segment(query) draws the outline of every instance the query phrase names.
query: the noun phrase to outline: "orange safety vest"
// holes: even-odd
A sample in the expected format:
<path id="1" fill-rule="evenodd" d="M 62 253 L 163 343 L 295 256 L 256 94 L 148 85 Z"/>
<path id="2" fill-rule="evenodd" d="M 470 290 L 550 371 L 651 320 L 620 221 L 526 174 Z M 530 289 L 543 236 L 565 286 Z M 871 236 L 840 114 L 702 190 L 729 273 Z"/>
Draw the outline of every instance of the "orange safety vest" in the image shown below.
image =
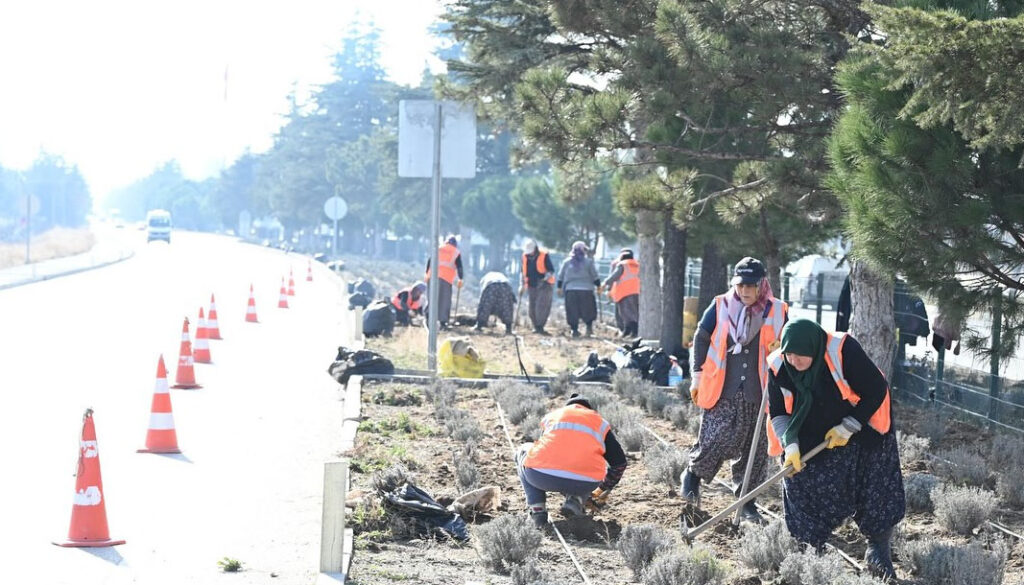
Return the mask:
<path id="1" fill-rule="evenodd" d="M 859 403 L 861 398 L 850 386 L 843 373 L 842 355 L 841 350 L 847 334 L 843 332 L 832 334 L 826 333 L 827 339 L 825 361 L 833 380 L 839 389 L 842 398 L 854 406 Z M 887 386 L 885 397 L 882 403 L 869 420 L 868 424 L 881 434 L 887 433 L 891 426 L 891 405 L 889 388 Z M 776 434 L 770 420 L 767 420 L 767 433 L 769 441 L 769 456 L 779 456 L 784 452 L 784 448 Z M 776 377 L 785 360 L 780 348 L 771 353 L 768 359 L 768 365 Z M 792 415 L 794 403 L 794 396 L 791 391 L 780 386 L 783 395 L 786 412 Z"/>
<path id="2" fill-rule="evenodd" d="M 439 279 L 443 280 L 453 285 L 457 276 L 456 259 L 459 257 L 460 253 L 457 247 L 448 243 L 446 243 L 438 249 L 438 263 L 440 267 L 438 274 Z M 428 269 L 425 274 L 425 280 L 429 282 L 431 271 Z"/>
<path id="3" fill-rule="evenodd" d="M 716 326 L 712 334 L 707 356 L 702 366 L 696 405 L 703 409 L 711 409 L 720 398 L 726 376 L 726 365 L 729 324 L 729 316 L 725 298 L 729 292 L 715 297 L 716 309 Z M 772 298 L 769 312 L 760 330 L 758 354 L 758 372 L 763 392 L 767 386 L 767 356 L 777 346 L 788 310 L 788 305 L 780 300 Z"/>
<path id="4" fill-rule="evenodd" d="M 547 251 L 539 251 L 536 260 L 536 266 L 537 270 L 542 276 L 546 274 L 548 275 L 545 279 L 549 284 L 553 284 L 555 281 L 554 273 L 547 273 L 545 267 L 547 255 Z M 528 264 L 527 254 L 522 254 L 522 275 L 523 283 L 527 284 Z"/>
<path id="5" fill-rule="evenodd" d="M 401 300 L 399 296 L 402 292 L 408 292 L 407 299 L 407 305 L 409 310 L 414 311 L 419 309 L 421 305 L 420 300 L 412 300 L 412 288 L 409 289 L 404 289 L 395 294 L 392 300 L 393 306 L 398 310 L 403 310 Z"/>
<path id="6" fill-rule="evenodd" d="M 553 411 L 545 416 L 541 424 L 543 429 L 542 435 L 533 445 L 522 464 L 526 467 L 559 477 L 584 481 L 602 481 L 605 477 L 607 469 L 605 458 L 605 438 L 610 429 L 610 424 L 595 411 L 578 404 L 573 404 Z"/>
<path id="7" fill-rule="evenodd" d="M 634 259 L 622 260 L 623 272 L 619 279 L 612 283 L 609 295 L 615 303 L 626 297 L 632 295 L 638 295 L 640 291 L 639 266 L 638 262 Z"/>

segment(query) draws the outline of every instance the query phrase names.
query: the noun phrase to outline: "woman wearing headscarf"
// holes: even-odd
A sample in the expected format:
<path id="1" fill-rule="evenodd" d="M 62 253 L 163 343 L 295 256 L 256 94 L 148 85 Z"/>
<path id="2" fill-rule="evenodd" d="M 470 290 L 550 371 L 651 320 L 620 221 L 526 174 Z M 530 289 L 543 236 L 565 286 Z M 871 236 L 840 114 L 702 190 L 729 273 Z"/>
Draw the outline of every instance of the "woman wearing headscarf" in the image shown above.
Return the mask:
<path id="1" fill-rule="evenodd" d="M 491 315 L 497 316 L 505 325 L 505 334 L 511 334 L 515 309 L 516 297 L 508 278 L 501 272 L 492 271 L 485 274 L 480 281 L 481 292 L 477 309 L 477 322 L 473 330 L 480 332 L 487 325 Z"/>
<path id="2" fill-rule="evenodd" d="M 395 311 L 396 320 L 399 325 L 405 326 L 409 326 L 411 322 L 411 318 L 413 314 L 423 315 L 427 299 L 424 295 L 427 289 L 427 285 L 423 282 L 418 282 L 413 285 L 401 290 L 395 294 L 391 300 L 391 303 Z"/>
<path id="3" fill-rule="evenodd" d="M 635 258 L 631 249 L 623 248 L 617 260 L 612 265 L 612 271 L 599 290 L 599 295 L 605 288 L 616 305 L 616 324 L 619 328 L 622 337 L 638 335 L 640 281 L 639 270 L 639 265 Z"/>
<path id="4" fill-rule="evenodd" d="M 784 325 L 780 347 L 769 356 L 769 454 L 784 457 L 783 464 L 791 464 L 795 473 L 784 480 L 784 509 L 788 529 L 795 538 L 820 550 L 831 534 L 847 517 L 852 517 L 869 542 L 864 560 L 874 574 L 890 579 L 897 577 L 891 561 L 890 544 L 892 529 L 905 515 L 905 498 L 896 436 L 892 425 L 890 394 L 886 379 L 855 339 L 847 333 L 827 333 L 813 321 L 800 318 Z M 800 456 L 826 440 L 829 448 L 805 463 Z"/>
<path id="5" fill-rule="evenodd" d="M 738 495 L 742 488 L 753 441 L 762 436 L 757 420 L 768 375 L 766 358 L 776 347 L 789 310 L 787 304 L 774 297 L 762 262 L 747 256 L 736 264 L 731 290 L 716 297 L 704 313 L 694 336 L 691 393 L 694 403 L 703 410 L 697 444 L 692 448 L 690 462 L 681 479 L 684 498 L 698 503 L 701 480 L 712 482 L 723 462 L 730 459 L 732 481 Z M 755 450 L 747 485 L 754 486 L 761 482 L 767 468 L 767 452 L 763 444 Z M 763 522 L 753 500 L 742 507 L 742 517 L 753 522 Z"/>
<path id="6" fill-rule="evenodd" d="M 595 290 L 601 283 L 593 259 L 588 256 L 588 249 L 584 242 L 577 241 L 573 243 L 570 257 L 562 262 L 557 279 L 557 295 L 565 298 L 565 310 L 572 337 L 581 337 L 578 327 L 581 320 L 585 325 L 588 338 L 593 332 L 592 325 L 597 316 Z"/>

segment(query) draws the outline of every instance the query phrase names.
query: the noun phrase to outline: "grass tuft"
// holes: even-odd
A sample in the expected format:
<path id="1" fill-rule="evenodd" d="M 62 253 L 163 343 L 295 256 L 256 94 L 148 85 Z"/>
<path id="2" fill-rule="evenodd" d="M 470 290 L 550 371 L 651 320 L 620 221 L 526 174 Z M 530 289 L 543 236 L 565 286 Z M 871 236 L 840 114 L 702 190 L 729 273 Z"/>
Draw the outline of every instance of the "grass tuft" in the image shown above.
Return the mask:
<path id="1" fill-rule="evenodd" d="M 485 564 L 495 571 L 505 574 L 510 572 L 513 567 L 522 563 L 535 555 L 543 540 L 541 532 L 534 527 L 531 520 L 524 514 L 518 515 L 509 514 L 501 516 L 477 529 L 476 534 L 479 545 L 479 552 Z"/>

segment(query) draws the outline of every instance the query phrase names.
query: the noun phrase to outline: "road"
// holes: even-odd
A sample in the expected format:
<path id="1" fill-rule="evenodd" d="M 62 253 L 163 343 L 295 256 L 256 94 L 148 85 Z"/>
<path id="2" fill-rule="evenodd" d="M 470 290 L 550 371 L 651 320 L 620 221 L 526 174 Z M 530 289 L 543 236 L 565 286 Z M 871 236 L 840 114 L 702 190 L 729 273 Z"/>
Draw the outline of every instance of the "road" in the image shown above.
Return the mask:
<path id="1" fill-rule="evenodd" d="M 0 420 L 0 444 L 4 446 L 0 474 L 0 582 L 45 584 L 204 583 L 230 578 L 232 583 L 313 583 L 318 569 L 323 462 L 336 456 L 343 416 L 338 385 L 325 373 L 337 346 L 347 338 L 337 282 L 323 266 L 314 266 L 314 283 L 305 283 L 306 259 L 216 236 L 175 232 L 173 244 L 145 243 L 144 232 L 125 232 L 137 249 L 134 257 L 111 266 L 0 291 L 0 359 L 5 401 Z M 211 292 L 217 296 L 222 341 L 211 341 L 212 364 L 196 364 L 196 377 L 203 389 L 171 391 L 180 455 L 138 454 L 146 435 L 158 356 L 163 353 L 173 382 L 184 315 L 194 320 L 200 306 L 208 309 Z M 125 545 L 102 549 L 64 549 L 50 543 L 65 539 L 69 527 L 82 415 L 87 406 L 94 409 L 110 537 L 128 540 Z M 296 275 L 296 294 L 288 310 L 276 308 L 281 277 L 292 267 Z M 244 323 L 250 281 L 254 284 L 260 324 Z M 244 573 L 222 577 L 216 562 L 226 556 L 242 561 Z"/>

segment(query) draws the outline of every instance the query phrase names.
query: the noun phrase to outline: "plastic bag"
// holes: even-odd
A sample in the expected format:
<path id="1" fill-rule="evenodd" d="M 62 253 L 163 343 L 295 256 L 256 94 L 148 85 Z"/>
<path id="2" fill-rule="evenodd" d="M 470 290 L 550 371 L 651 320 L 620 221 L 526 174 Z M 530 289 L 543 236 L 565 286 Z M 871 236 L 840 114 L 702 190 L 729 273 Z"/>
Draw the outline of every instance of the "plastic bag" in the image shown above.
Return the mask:
<path id="1" fill-rule="evenodd" d="M 438 371 L 440 376 L 445 377 L 470 378 L 482 378 L 486 364 L 466 338 L 447 338 L 438 349 Z"/>
<path id="2" fill-rule="evenodd" d="M 427 492 L 409 483 L 405 483 L 394 491 L 384 494 L 383 501 L 386 507 L 396 514 L 411 520 L 418 536 L 425 537 L 434 537 L 443 536 L 452 538 L 463 543 L 469 539 L 468 529 L 465 522 L 458 514 L 444 508 Z"/>

